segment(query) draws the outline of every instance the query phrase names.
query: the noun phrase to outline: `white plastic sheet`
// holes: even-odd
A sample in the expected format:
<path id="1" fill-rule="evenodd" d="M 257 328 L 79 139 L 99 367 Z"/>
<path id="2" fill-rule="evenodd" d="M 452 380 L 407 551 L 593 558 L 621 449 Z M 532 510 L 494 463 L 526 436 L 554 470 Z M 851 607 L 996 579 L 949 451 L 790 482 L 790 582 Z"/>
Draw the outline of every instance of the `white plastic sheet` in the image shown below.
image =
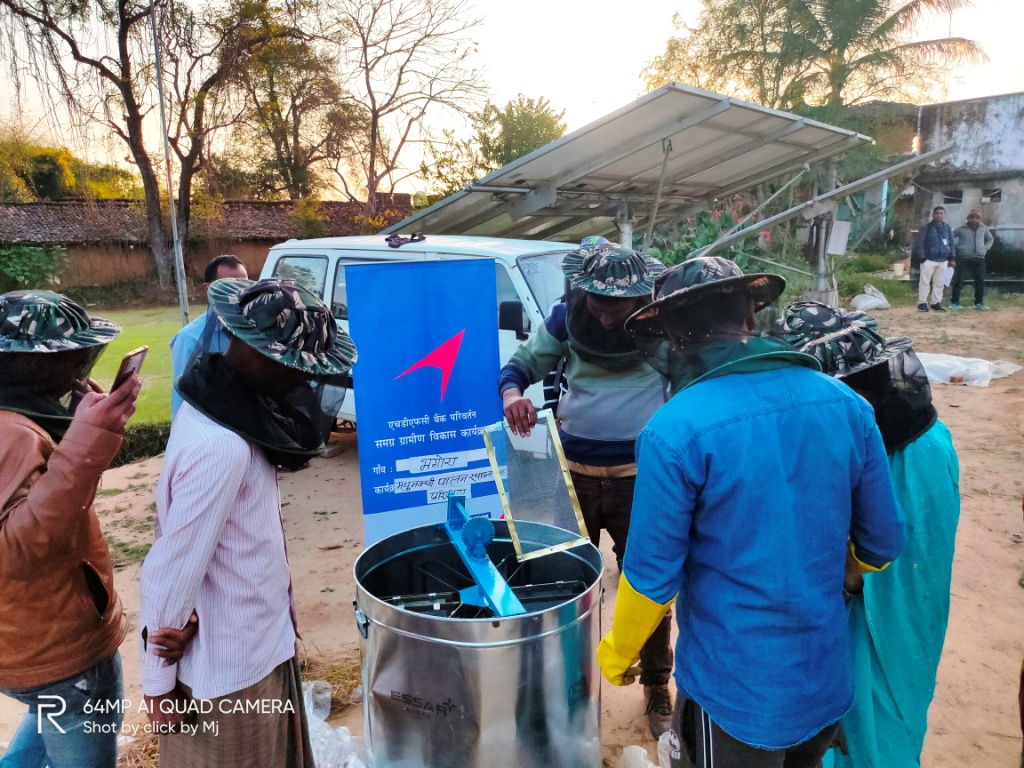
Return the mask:
<path id="1" fill-rule="evenodd" d="M 917 355 L 925 369 L 930 383 L 938 384 L 962 383 L 969 386 L 987 387 L 992 379 L 1005 377 L 1021 370 L 1021 366 L 1005 361 L 996 361 L 992 362 L 975 358 L 966 358 L 942 354 L 934 354 L 918 352 Z"/>
<path id="2" fill-rule="evenodd" d="M 360 740 L 352 737 L 347 727 L 333 728 L 325 722 L 330 713 L 332 688 L 325 680 L 303 682 L 303 693 L 307 715 L 310 739 L 317 768 L 365 768 L 363 749 Z"/>

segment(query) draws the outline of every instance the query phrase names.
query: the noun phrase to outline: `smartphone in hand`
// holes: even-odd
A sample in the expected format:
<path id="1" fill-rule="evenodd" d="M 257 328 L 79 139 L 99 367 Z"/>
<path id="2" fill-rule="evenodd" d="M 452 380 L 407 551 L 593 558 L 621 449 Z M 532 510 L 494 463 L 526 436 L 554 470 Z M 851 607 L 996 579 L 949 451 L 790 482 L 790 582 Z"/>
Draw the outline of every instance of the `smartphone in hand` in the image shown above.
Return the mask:
<path id="1" fill-rule="evenodd" d="M 138 374 L 141 370 L 142 364 L 148 352 L 148 346 L 143 346 L 125 354 L 122 360 L 110 390 L 112 392 L 117 389 L 134 374 Z"/>

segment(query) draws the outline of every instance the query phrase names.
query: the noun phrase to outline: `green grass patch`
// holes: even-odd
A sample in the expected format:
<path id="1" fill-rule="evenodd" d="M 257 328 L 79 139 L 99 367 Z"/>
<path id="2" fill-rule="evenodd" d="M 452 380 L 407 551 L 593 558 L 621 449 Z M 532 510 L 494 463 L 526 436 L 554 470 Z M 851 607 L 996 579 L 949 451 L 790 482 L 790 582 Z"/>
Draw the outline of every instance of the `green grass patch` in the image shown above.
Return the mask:
<path id="1" fill-rule="evenodd" d="M 95 494 L 97 498 L 109 497 L 121 494 L 126 490 L 122 488 L 102 488 L 97 490 L 96 494 Z"/>
<path id="2" fill-rule="evenodd" d="M 112 556 L 115 566 L 121 566 L 143 562 L 151 547 L 151 543 L 145 543 L 137 544 L 127 543 L 108 534 L 104 535 Z"/>
<path id="3" fill-rule="evenodd" d="M 123 311 L 103 311 L 96 314 L 119 325 L 122 329 L 120 336 L 112 342 L 94 367 L 92 377 L 104 387 L 109 387 L 125 353 L 141 346 L 148 346 L 149 350 L 141 372 L 143 383 L 136 410 L 128 426 L 170 421 L 170 401 L 173 377 L 169 341 L 181 328 L 180 310 L 176 307 L 155 308 Z M 194 318 L 206 310 L 201 306 L 190 307 L 190 317 Z"/>

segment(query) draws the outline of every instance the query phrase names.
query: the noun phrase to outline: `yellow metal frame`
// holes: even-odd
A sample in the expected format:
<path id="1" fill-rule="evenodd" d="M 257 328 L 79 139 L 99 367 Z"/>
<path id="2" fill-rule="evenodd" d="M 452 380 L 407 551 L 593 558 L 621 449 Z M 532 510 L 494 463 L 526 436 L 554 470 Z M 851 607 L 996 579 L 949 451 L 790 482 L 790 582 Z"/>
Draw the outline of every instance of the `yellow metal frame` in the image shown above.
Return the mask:
<path id="1" fill-rule="evenodd" d="M 523 561 L 573 548 L 589 542 L 589 537 L 564 453 L 558 434 L 553 413 L 549 410 L 544 410 L 537 413 L 538 424 L 543 420 L 546 424 L 550 438 L 555 450 L 572 507 L 581 535 L 579 539 L 572 540 L 527 553 L 523 551 L 516 528 L 516 522 L 511 510 L 504 482 L 501 476 L 491 433 L 506 430 L 508 426 L 507 420 L 485 427 L 482 432 L 488 457 L 506 521 L 508 525 L 518 561 Z"/>

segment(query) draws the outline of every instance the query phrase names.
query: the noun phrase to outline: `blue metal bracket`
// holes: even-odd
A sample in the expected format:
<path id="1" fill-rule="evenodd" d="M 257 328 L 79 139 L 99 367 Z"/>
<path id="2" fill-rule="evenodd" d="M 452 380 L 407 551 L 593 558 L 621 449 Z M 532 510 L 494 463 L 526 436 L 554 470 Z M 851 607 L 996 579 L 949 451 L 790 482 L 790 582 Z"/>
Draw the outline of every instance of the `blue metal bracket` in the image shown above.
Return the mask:
<path id="1" fill-rule="evenodd" d="M 470 518 L 466 510 L 466 498 L 464 494 L 448 493 L 448 519 L 443 525 L 452 543 L 476 584 L 477 585 L 460 591 L 460 599 L 466 604 L 490 608 L 494 615 L 501 617 L 526 614 L 525 608 L 493 564 L 487 554 L 487 546 L 494 537 L 493 523 L 487 518 Z"/>

